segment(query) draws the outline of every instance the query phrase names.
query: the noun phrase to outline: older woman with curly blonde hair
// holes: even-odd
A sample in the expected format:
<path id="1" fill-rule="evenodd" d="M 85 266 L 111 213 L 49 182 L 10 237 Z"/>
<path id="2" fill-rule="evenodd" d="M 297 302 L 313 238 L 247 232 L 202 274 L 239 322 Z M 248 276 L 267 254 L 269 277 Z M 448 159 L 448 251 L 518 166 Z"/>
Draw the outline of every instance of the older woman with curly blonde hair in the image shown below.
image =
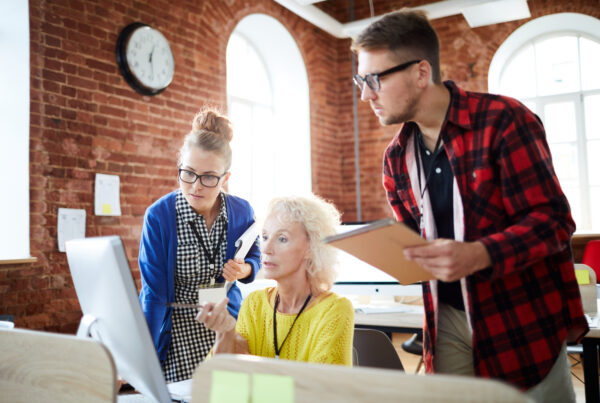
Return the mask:
<path id="1" fill-rule="evenodd" d="M 354 323 L 354 313 L 350 301 L 330 291 L 335 278 L 336 249 L 322 243 L 323 237 L 335 234 L 340 214 L 333 205 L 314 195 L 307 197 L 274 198 L 269 207 L 262 231 L 262 265 L 265 277 L 276 280 L 277 286 L 253 292 L 243 301 L 237 321 L 226 311 L 226 299 L 217 304 L 205 304 L 196 319 L 216 332 L 216 342 L 213 353 L 243 353 L 261 356 L 328 364 L 352 365 L 352 347 Z"/>

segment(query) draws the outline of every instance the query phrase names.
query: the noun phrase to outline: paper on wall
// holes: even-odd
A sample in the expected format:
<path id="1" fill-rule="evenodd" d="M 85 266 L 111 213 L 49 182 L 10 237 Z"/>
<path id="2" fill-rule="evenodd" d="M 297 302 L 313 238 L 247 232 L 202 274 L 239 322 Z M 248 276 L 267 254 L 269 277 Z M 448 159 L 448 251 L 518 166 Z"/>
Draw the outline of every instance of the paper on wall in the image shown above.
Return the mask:
<path id="1" fill-rule="evenodd" d="M 119 176 L 102 174 L 97 173 L 95 179 L 95 210 L 94 208 L 95 215 L 103 216 L 121 216 L 120 200 L 119 187 L 120 183 Z"/>
<path id="2" fill-rule="evenodd" d="M 58 208 L 57 236 L 58 246 L 60 252 L 65 252 L 65 242 L 69 240 L 83 238 L 85 237 L 85 230 L 86 212 L 84 209 L 80 209 Z"/>

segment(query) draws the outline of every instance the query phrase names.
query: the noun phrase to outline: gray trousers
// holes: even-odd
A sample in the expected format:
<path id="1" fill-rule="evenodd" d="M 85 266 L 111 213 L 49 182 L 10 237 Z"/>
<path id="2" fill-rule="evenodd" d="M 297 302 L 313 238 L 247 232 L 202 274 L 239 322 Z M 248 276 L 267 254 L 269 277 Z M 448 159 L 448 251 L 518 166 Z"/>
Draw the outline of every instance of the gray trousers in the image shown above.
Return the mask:
<path id="1" fill-rule="evenodd" d="M 474 376 L 472 338 L 467 321 L 465 312 L 455 309 L 448 305 L 439 303 L 437 334 L 434 359 L 434 373 Z M 570 364 L 566 352 L 566 345 L 563 346 L 556 362 L 548 375 L 537 385 L 528 390 L 524 393 L 536 402 L 548 402 L 567 403 L 576 401 L 570 370 Z"/>

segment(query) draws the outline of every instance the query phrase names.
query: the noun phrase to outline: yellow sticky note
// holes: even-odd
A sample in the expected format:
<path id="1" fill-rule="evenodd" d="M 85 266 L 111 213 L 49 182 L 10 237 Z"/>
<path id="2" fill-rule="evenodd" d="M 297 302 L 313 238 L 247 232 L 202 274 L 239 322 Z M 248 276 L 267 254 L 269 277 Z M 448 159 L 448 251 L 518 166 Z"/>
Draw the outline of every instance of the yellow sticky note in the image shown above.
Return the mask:
<path id="1" fill-rule="evenodd" d="M 228 371 L 214 370 L 212 372 L 212 383 L 210 393 L 210 403 L 247 403 L 249 400 L 249 393 L 250 379 L 249 374 L 245 373 Z"/>
<path id="2" fill-rule="evenodd" d="M 102 214 L 112 214 L 112 208 L 110 204 L 106 203 L 103 203 L 105 204 L 102 204 Z"/>
<path id="3" fill-rule="evenodd" d="M 253 376 L 253 381 L 252 402 L 269 403 L 294 403 L 294 382 L 292 377 L 288 376 L 255 373 Z"/>
<path id="4" fill-rule="evenodd" d="M 587 269 L 576 269 L 575 271 L 576 277 L 578 284 L 583 285 L 590 284 L 590 280 L 589 273 Z"/>

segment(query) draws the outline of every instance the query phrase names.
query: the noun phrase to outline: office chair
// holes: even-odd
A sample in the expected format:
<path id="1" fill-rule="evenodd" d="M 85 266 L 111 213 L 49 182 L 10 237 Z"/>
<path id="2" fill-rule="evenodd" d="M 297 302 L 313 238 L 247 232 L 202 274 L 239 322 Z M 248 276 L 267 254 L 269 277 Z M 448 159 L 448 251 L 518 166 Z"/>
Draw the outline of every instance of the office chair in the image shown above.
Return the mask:
<path id="1" fill-rule="evenodd" d="M 115 402 L 117 389 L 115 364 L 109 351 L 101 343 L 68 335 L 18 329 L 0 329 L 0 388 L 2 396 L 0 400 L 8 402 L 47 402 L 51 403 L 88 402 L 96 403 L 107 402 Z"/>
<path id="2" fill-rule="evenodd" d="M 355 366 L 371 367 L 392 369 L 404 371 L 404 368 L 398 355 L 390 339 L 381 331 L 370 329 L 363 329 L 355 328 L 354 333 L 354 340 L 353 345 L 356 352 L 356 359 Z"/>
<path id="3" fill-rule="evenodd" d="M 596 285 L 597 281 L 596 273 L 592 268 L 585 264 L 575 264 L 575 270 L 588 270 L 590 283 L 588 284 L 579 284 L 579 289 L 583 305 L 584 313 L 590 317 L 594 317 L 597 316 L 597 289 Z M 576 345 L 567 346 L 567 353 L 574 362 L 571 366 L 571 369 L 581 363 L 581 359 L 580 358 L 583 353 L 583 347 L 580 343 Z M 572 375 L 581 382 L 584 383 L 580 378 L 571 371 Z"/>
<path id="4" fill-rule="evenodd" d="M 600 240 L 591 240 L 587 242 L 585 247 L 583 256 L 582 263 L 592 268 L 595 271 L 597 279 L 600 272 Z"/>
<path id="5" fill-rule="evenodd" d="M 410 339 L 402 343 L 401 347 L 405 351 L 411 354 L 418 355 L 420 358 L 416 369 L 414 374 L 418 374 L 423 366 L 424 363 L 423 358 L 423 338 L 422 333 L 415 333 Z"/>

